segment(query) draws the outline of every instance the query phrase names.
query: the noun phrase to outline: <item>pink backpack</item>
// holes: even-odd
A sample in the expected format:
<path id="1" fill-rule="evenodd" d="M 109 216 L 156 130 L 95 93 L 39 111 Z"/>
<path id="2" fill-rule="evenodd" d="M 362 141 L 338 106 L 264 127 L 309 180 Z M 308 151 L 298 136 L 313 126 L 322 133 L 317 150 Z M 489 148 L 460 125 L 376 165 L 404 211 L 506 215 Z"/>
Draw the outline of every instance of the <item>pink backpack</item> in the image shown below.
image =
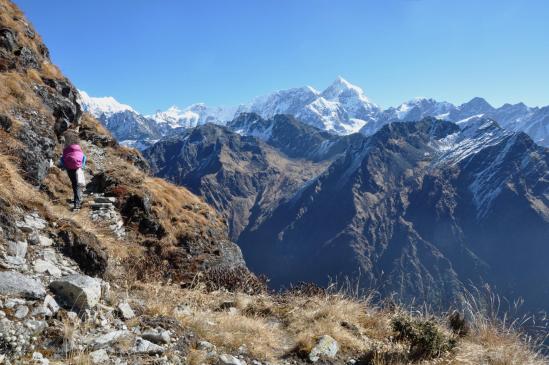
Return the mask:
<path id="1" fill-rule="evenodd" d="M 66 169 L 72 170 L 76 170 L 82 168 L 84 155 L 82 149 L 78 144 L 73 144 L 75 145 L 70 145 L 63 150 L 63 164 Z"/>

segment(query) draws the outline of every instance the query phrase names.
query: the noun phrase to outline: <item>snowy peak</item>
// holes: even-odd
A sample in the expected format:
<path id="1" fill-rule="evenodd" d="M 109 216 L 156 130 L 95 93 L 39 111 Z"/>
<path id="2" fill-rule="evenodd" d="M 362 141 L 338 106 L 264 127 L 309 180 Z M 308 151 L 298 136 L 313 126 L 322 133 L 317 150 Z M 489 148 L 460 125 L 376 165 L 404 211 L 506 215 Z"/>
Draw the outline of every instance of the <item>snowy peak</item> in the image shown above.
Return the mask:
<path id="1" fill-rule="evenodd" d="M 336 100 L 343 96 L 349 97 L 350 96 L 354 96 L 363 101 L 369 103 L 369 99 L 365 95 L 363 89 L 357 86 L 352 84 L 340 76 L 326 89 L 322 93 L 323 97 L 329 100 Z"/>
<path id="2" fill-rule="evenodd" d="M 319 92 L 315 89 L 307 85 L 306 87 L 294 88 L 278 91 L 270 94 L 255 98 L 250 105 L 241 107 L 238 112 L 251 112 L 256 113 L 265 118 L 271 118 L 277 114 L 296 114 L 306 105 L 316 100 L 319 96 Z"/>
<path id="3" fill-rule="evenodd" d="M 445 102 L 439 102 L 431 98 L 418 97 L 402 104 L 396 108 L 390 108 L 385 111 L 385 114 L 388 115 L 388 119 L 396 119 L 406 121 L 416 121 L 424 118 L 430 116 L 444 119 L 450 111 L 454 110 L 456 108 L 451 103 Z"/>
<path id="4" fill-rule="evenodd" d="M 397 106 L 382 110 L 367 97 L 362 89 L 341 77 L 339 77 L 321 92 L 310 86 L 292 88 L 257 97 L 250 102 L 236 107 L 212 107 L 202 103 L 194 104 L 184 108 L 174 106 L 149 116 L 141 116 L 157 124 L 163 135 L 168 134 L 179 128 L 190 128 L 209 123 L 224 125 L 242 113 L 255 113 L 264 119 L 269 120 L 280 114 L 292 115 L 304 123 L 334 134 L 345 135 L 360 132 L 365 135 L 372 135 L 387 123 L 398 121 L 417 121 L 427 117 L 432 117 L 461 124 L 472 122 L 480 118 L 490 118 L 495 120 L 504 128 L 511 131 L 523 131 L 530 135 L 537 144 L 549 146 L 549 108 L 531 108 L 522 103 L 506 104 L 496 109 L 483 98 L 476 97 L 458 106 L 451 103 L 423 97 L 412 99 Z M 110 97 L 94 98 L 81 91 L 80 99 L 84 110 L 89 111 L 101 120 L 103 114 L 108 118 L 120 112 L 134 112 L 130 106 L 121 103 Z M 128 121 L 129 117 L 117 117 L 115 122 Z M 153 127 L 147 123 L 147 128 Z"/>
<path id="5" fill-rule="evenodd" d="M 469 116 L 473 115 L 484 114 L 494 111 L 494 109 L 484 98 L 476 97 L 467 102 L 463 104 L 458 107 L 460 113 L 469 115 Z"/>
<path id="6" fill-rule="evenodd" d="M 130 111 L 135 112 L 133 108 L 128 105 L 120 103 L 114 98 L 109 96 L 107 97 L 92 97 L 88 95 L 85 91 L 79 90 L 79 94 L 78 101 L 84 111 L 91 113 L 94 117 L 99 117 L 102 115 L 106 115 L 107 117 L 119 112 Z"/>
<path id="7" fill-rule="evenodd" d="M 165 111 L 159 111 L 148 117 L 160 124 L 166 125 L 173 129 L 178 128 L 190 128 L 209 123 L 222 124 L 226 124 L 226 122 L 232 120 L 235 115 L 236 108 L 209 107 L 203 103 L 196 103 L 184 109 L 173 106 Z"/>

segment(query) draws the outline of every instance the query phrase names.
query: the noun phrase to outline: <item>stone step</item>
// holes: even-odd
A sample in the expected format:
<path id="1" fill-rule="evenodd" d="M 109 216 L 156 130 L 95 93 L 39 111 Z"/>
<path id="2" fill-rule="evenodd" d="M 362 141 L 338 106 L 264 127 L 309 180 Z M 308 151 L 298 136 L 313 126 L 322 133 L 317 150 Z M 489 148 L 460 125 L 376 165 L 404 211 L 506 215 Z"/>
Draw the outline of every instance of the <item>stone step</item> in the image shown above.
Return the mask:
<path id="1" fill-rule="evenodd" d="M 116 198 L 114 197 L 95 197 L 94 199 L 95 203 L 112 203 L 112 204 L 116 203 Z"/>
<path id="2" fill-rule="evenodd" d="M 111 203 L 91 203 L 90 206 L 92 210 L 109 209 L 114 209 L 114 205 Z"/>

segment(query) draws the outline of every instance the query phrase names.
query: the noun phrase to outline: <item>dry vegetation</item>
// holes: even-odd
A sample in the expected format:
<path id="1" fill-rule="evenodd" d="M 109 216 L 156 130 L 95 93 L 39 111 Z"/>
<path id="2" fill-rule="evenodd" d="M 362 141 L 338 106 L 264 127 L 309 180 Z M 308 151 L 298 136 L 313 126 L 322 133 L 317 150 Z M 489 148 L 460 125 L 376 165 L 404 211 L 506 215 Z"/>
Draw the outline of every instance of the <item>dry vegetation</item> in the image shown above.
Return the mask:
<path id="1" fill-rule="evenodd" d="M 267 294 L 253 295 L 223 291 L 209 292 L 199 285 L 192 289 L 183 289 L 174 285 L 161 286 L 151 283 L 135 283 L 129 288 L 136 303 L 142 303 L 142 310 L 145 315 L 177 317 L 183 327 L 195 333 L 199 338 L 210 342 L 224 351 L 235 353 L 244 345 L 252 358 L 271 361 L 289 357 L 298 357 L 311 350 L 316 340 L 323 335 L 330 335 L 339 342 L 343 359 L 354 358 L 366 364 L 404 364 L 410 361 L 409 344 L 399 340 L 392 324 L 396 318 L 408 318 L 422 325 L 427 324 L 439 335 L 455 344 L 451 350 L 431 360 L 427 358 L 420 362 L 426 364 L 488 364 L 492 365 L 515 364 L 545 364 L 546 360 L 523 342 L 516 331 L 504 328 L 499 321 L 482 317 L 482 313 L 475 313 L 475 319 L 468 334 L 462 337 L 453 334 L 446 321 L 440 317 L 417 315 L 411 317 L 409 313 L 401 309 L 389 309 L 376 306 L 367 298 L 361 299 L 353 298 L 342 293 L 329 293 L 307 296 L 301 294 L 271 295 Z M 190 364 L 201 364 L 207 362 L 207 353 L 194 348 L 190 356 Z"/>

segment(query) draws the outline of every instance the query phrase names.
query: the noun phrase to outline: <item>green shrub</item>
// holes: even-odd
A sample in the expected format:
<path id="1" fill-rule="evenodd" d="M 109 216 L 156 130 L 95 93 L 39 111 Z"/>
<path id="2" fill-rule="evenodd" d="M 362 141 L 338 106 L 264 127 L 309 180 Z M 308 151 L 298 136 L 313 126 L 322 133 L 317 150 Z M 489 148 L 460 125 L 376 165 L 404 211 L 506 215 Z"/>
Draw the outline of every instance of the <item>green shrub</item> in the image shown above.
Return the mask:
<path id="1" fill-rule="evenodd" d="M 396 332 L 396 340 L 409 344 L 409 358 L 414 361 L 439 357 L 451 350 L 455 347 L 455 340 L 447 337 L 441 332 L 433 321 L 413 319 L 408 317 L 400 316 L 394 318 L 391 322 L 392 329 Z"/>

